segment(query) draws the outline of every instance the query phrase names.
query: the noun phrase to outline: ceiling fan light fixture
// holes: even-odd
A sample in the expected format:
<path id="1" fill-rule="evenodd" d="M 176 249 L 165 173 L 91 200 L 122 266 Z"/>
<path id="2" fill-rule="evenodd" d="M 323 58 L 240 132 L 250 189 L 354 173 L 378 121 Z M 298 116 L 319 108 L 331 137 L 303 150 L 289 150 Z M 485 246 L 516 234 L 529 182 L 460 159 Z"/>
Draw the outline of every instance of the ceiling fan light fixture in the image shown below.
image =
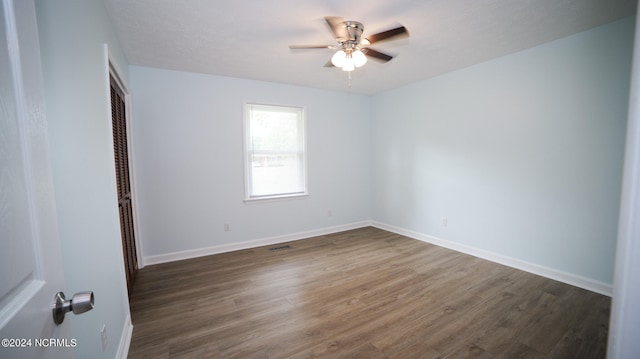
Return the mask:
<path id="1" fill-rule="evenodd" d="M 345 50 L 340 50 L 335 53 L 331 59 L 333 65 L 340 68 L 344 71 L 353 71 L 356 67 L 360 67 L 364 65 L 367 61 L 366 57 L 362 51 L 358 49 L 354 51 L 350 50 L 344 51 Z"/>

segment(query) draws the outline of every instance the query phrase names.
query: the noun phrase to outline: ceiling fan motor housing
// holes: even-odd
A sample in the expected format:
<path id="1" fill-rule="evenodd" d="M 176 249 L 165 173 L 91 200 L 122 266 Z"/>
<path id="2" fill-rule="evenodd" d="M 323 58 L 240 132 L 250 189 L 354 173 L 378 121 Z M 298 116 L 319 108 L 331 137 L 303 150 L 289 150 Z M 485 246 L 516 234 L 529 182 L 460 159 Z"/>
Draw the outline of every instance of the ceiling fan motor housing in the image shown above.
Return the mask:
<path id="1" fill-rule="evenodd" d="M 341 40 L 342 43 L 352 44 L 355 45 L 359 44 L 364 30 L 364 27 L 362 23 L 355 21 L 345 21 L 343 26 L 345 27 L 349 35 L 349 39 Z"/>

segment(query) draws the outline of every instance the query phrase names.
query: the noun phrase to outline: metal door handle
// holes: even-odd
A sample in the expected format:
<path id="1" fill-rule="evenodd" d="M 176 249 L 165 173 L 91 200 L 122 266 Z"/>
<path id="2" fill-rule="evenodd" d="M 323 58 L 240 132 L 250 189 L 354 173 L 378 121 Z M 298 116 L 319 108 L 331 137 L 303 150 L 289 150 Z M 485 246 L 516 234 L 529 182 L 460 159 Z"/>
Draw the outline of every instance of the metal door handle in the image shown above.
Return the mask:
<path id="1" fill-rule="evenodd" d="M 58 325 L 62 323 L 67 312 L 71 311 L 75 314 L 81 314 L 94 308 L 94 295 L 92 291 L 87 291 L 85 292 L 81 292 L 74 294 L 71 300 L 66 300 L 65 296 L 63 292 L 57 292 L 54 298 L 55 302 L 54 308 L 52 309 L 54 322 Z"/>

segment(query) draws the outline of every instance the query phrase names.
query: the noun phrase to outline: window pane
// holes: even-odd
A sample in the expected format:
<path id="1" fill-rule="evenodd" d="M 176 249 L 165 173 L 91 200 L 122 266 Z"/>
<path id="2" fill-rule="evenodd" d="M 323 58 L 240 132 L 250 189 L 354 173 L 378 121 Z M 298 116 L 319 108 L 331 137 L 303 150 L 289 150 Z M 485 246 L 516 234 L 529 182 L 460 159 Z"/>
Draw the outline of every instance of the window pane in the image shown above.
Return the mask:
<path id="1" fill-rule="evenodd" d="M 305 183 L 304 122 L 302 109 L 298 108 L 247 104 L 247 122 L 245 126 L 247 142 L 247 177 L 247 198 L 266 197 L 282 195 L 302 194 L 306 192 Z"/>
<path id="2" fill-rule="evenodd" d="M 281 151 L 298 152 L 298 117 L 296 113 L 287 113 L 255 110 L 252 111 L 250 127 L 251 131 L 252 150 L 255 152 L 266 151 Z"/>
<path id="3" fill-rule="evenodd" d="M 261 196 L 277 194 L 281 194 L 300 193 L 304 192 L 304 181 L 301 161 L 300 156 L 283 154 L 281 155 L 253 155 L 252 158 L 253 185 L 252 196 Z"/>

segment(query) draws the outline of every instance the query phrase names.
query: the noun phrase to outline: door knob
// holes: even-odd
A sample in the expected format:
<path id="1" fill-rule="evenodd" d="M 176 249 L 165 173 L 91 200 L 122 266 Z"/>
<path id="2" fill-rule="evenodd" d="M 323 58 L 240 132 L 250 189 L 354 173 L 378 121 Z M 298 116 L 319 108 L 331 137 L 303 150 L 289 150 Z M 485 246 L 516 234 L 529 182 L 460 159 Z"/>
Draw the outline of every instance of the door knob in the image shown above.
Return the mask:
<path id="1" fill-rule="evenodd" d="M 94 308 L 94 295 L 92 291 L 87 291 L 85 292 L 80 292 L 73 295 L 72 299 L 68 300 L 67 301 L 63 292 L 57 292 L 54 298 L 55 302 L 54 308 L 52 309 L 54 322 L 58 325 L 62 323 L 67 312 L 71 311 L 75 314 L 81 314 Z"/>

